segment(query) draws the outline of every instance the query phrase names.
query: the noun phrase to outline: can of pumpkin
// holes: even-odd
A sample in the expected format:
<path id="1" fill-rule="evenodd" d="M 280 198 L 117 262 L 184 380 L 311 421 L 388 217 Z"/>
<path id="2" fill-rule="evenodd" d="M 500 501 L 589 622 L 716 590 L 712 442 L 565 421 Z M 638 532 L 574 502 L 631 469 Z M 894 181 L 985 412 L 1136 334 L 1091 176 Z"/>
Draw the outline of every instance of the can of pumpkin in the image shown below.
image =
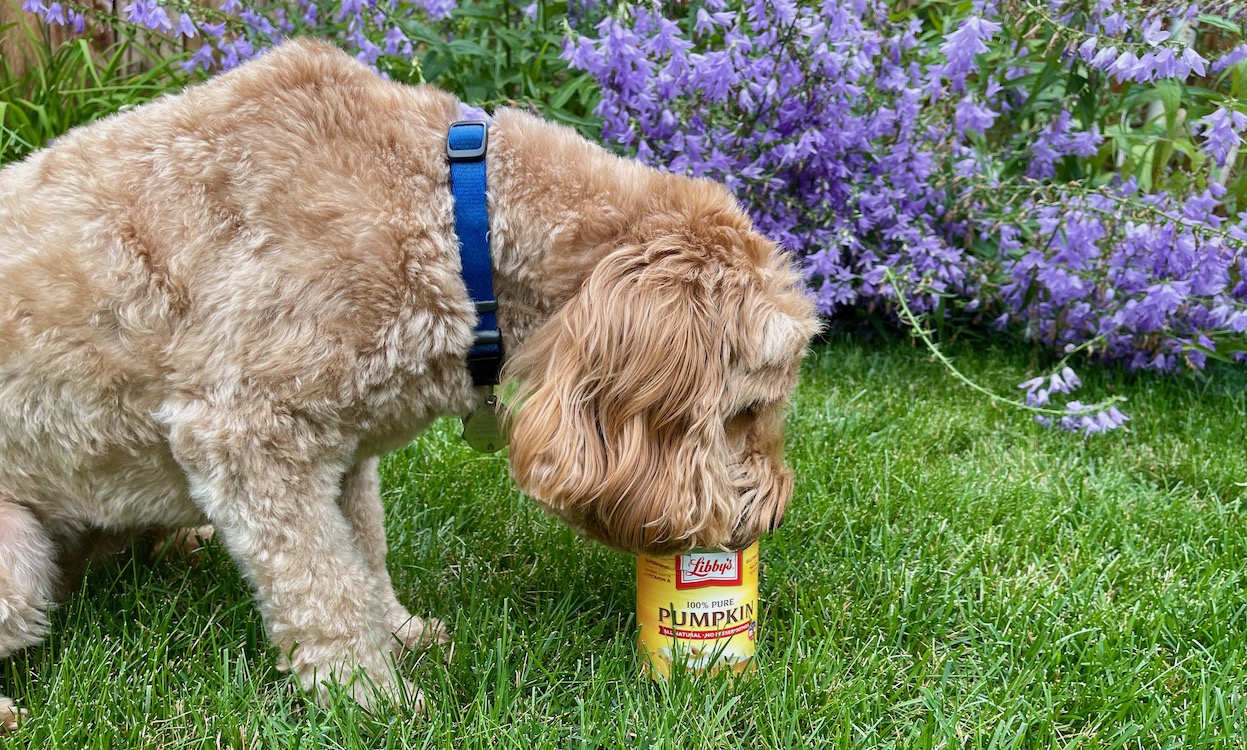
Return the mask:
<path id="1" fill-rule="evenodd" d="M 715 672 L 726 668 L 739 673 L 752 668 L 757 636 L 759 552 L 757 541 L 745 550 L 728 552 L 700 551 L 665 557 L 637 556 L 637 610 L 639 629 L 638 645 L 643 669 L 656 680 L 670 679 L 674 664 L 694 672 Z"/>

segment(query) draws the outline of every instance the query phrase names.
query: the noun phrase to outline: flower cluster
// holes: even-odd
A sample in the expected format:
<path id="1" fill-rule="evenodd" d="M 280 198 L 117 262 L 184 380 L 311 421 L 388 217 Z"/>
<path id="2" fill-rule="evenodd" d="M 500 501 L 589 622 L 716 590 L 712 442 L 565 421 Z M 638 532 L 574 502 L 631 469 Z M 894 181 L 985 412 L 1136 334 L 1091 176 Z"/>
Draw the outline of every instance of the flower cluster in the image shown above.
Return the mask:
<path id="1" fill-rule="evenodd" d="M 982 309 L 995 308 L 995 324 L 1017 323 L 1027 335 L 1055 350 L 1094 342 L 1086 351 L 1133 368 L 1203 368 L 1209 357 L 1242 362 L 1247 329 L 1247 249 L 1242 228 L 1243 192 L 1225 187 L 1236 164 L 1247 117 L 1232 98 L 1216 93 L 1223 79 L 1197 78 L 1219 69 L 1237 75 L 1243 56 L 1235 45 L 1211 64 L 1197 48 L 1192 7 L 1169 8 L 1169 13 L 1095 0 L 1087 3 L 1051 3 L 1035 11 L 1035 17 L 1052 25 L 1052 47 L 1065 50 L 1063 56 L 1018 54 L 1006 65 L 982 71 L 972 100 L 976 106 L 997 108 L 1018 126 L 982 136 L 958 134 L 955 196 L 986 260 L 996 272 L 980 301 Z M 1058 61 L 1065 74 L 1044 79 Z M 1011 75 L 1025 84 L 1011 87 Z M 1200 94 L 1186 90 L 1198 83 Z"/>
<path id="2" fill-rule="evenodd" d="M 1204 150 L 1211 157 L 1217 166 L 1224 167 L 1230 152 L 1235 151 L 1242 142 L 1240 134 L 1247 125 L 1247 114 L 1234 110 L 1227 110 L 1222 106 L 1199 121 L 1203 125 L 1202 134 L 1205 140 Z"/>
<path id="3" fill-rule="evenodd" d="M 178 0 L 132 0 L 121 7 L 117 20 L 167 39 L 198 40 L 182 65 L 187 72 L 202 70 L 211 72 L 233 68 L 296 33 L 310 32 L 335 40 L 362 61 L 375 68 L 382 55 L 409 60 L 415 52 L 404 26 L 411 18 L 420 17 L 434 22 L 446 19 L 457 8 L 456 0 L 423 0 L 414 3 L 405 0 L 300 0 L 291 6 L 262 4 L 240 0 L 225 0 L 217 7 Z M 62 3 L 43 0 L 22 0 L 23 9 L 40 15 L 48 24 L 71 26 L 78 33 L 85 33 L 87 15 L 93 12 L 89 6 L 74 6 L 67 10 Z"/>
<path id="4" fill-rule="evenodd" d="M 1197 9 L 1099 0 L 975 4 L 970 16 L 949 16 L 944 36 L 926 44 L 916 17 L 891 17 L 875 2 L 770 3 L 711 0 L 685 12 L 622 4 L 592 32 L 570 38 L 564 54 L 572 65 L 592 72 L 602 87 L 603 136 L 648 162 L 673 170 L 720 179 L 736 190 L 763 231 L 801 255 L 817 301 L 826 313 L 850 306 L 887 310 L 896 290 L 880 281 L 883 266 L 898 271 L 911 307 L 930 311 L 941 299 L 1002 325 L 1013 324 L 1054 349 L 1096 340 L 1091 353 L 1135 367 L 1200 367 L 1216 351 L 1241 360 L 1247 261 L 1238 221 L 1229 221 L 1247 188 L 1223 189 L 1238 157 L 1247 111 L 1227 96 L 1187 92 L 1188 81 L 1218 92 L 1217 70 L 1240 74 L 1247 47 L 1241 42 L 1211 61 L 1196 46 Z M 1105 415 L 1098 428 L 1122 421 Z"/>
<path id="5" fill-rule="evenodd" d="M 1223 347 L 1233 356 L 1247 331 L 1247 237 L 1238 223 L 1228 224 L 1214 212 L 1226 190 L 1217 184 L 1180 202 L 1167 194 L 1140 196 L 1132 182 L 1114 188 L 1078 193 L 1066 188 L 1046 197 L 1033 196 L 1019 202 L 1018 214 L 1034 227 L 1030 237 L 1023 238 L 1015 227 L 1001 229 L 1000 244 L 1007 280 L 999 287 L 1006 311 L 996 321 L 1000 325 L 1017 318 L 1031 336 L 1056 349 L 1095 340 L 1098 354 L 1134 367 L 1170 371 L 1182 365 L 1199 369 Z"/>
<path id="6" fill-rule="evenodd" d="M 1065 405 L 1065 414 L 1056 419 L 1040 413 L 1034 418 L 1041 424 L 1069 431 L 1078 431 L 1088 436 L 1109 431 L 1122 426 L 1130 419 L 1111 403 L 1102 409 L 1091 409 L 1077 400 L 1070 400 Z M 1059 372 L 1055 372 L 1046 377 L 1037 377 L 1019 384 L 1018 388 L 1026 390 L 1026 404 L 1035 407 L 1048 407 L 1052 393 L 1070 394 L 1081 386 L 1081 381 L 1069 366 L 1063 366 Z"/>
<path id="7" fill-rule="evenodd" d="M 971 294 L 969 259 L 938 228 L 946 195 L 937 187 L 940 162 L 934 146 L 939 135 L 925 122 L 922 72 L 913 66 L 910 52 L 919 46 L 920 23 L 890 25 L 884 3 L 868 0 L 806 4 L 752 0 L 732 4 L 711 0 L 685 15 L 669 19 L 657 6 L 621 5 L 590 34 L 571 37 L 563 54 L 573 66 L 593 73 L 602 88 L 603 137 L 647 162 L 667 169 L 726 182 L 749 208 L 759 230 L 802 255 L 818 302 L 828 313 L 842 306 L 869 305 L 892 292 L 880 284 L 882 265 L 901 269 L 907 280 L 927 290 L 912 301 L 918 310 L 929 309 L 940 293 Z M 975 55 L 998 26 L 984 21 L 959 31 L 945 44 L 948 57 L 938 74 L 954 89 L 962 87 Z M 961 117 L 966 127 L 984 128 L 987 113 L 967 112 Z"/>
<path id="8" fill-rule="evenodd" d="M 1247 256 L 1241 212 L 1247 207 L 1247 177 L 1226 188 L 1237 167 L 1247 111 L 1228 94 L 1230 83 L 1247 71 L 1247 46 L 1230 25 L 1201 16 L 1195 7 L 1108 0 L 977 1 L 966 16 L 944 16 L 946 33 L 931 43 L 916 15 L 888 15 L 880 2 L 812 3 L 709 0 L 685 11 L 622 3 L 593 32 L 569 38 L 564 57 L 594 75 L 602 88 L 603 136 L 648 162 L 673 170 L 720 179 L 735 189 L 762 231 L 799 253 L 820 308 L 910 309 L 948 315 L 950 309 L 1019 329 L 1056 351 L 1073 348 L 1136 368 L 1202 368 L 1210 357 L 1242 362 L 1247 338 Z M 1074 400 L 1065 416 L 1041 422 L 1090 434 L 1118 427 L 1126 420 L 1115 407 L 1089 411 Z M 1024 384 L 1033 402 L 1072 390 L 1071 372 Z"/>

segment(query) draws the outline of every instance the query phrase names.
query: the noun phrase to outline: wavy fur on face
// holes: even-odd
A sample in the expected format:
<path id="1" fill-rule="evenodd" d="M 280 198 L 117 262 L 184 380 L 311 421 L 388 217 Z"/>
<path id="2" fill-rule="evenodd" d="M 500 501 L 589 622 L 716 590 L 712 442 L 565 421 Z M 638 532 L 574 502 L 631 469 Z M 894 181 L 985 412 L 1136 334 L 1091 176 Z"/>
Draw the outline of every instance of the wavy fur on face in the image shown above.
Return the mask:
<path id="1" fill-rule="evenodd" d="M 616 248 L 598 262 L 578 294 L 532 336 L 532 340 L 506 368 L 517 385 L 513 399 L 511 467 L 520 485 L 548 509 L 583 534 L 625 551 L 668 552 L 695 548 L 744 547 L 779 523 L 792 490 L 791 475 L 782 465 L 782 411 L 795 384 L 797 367 L 814 327 L 811 309 L 779 252 L 751 231 L 726 192 L 714 185 L 683 180 L 669 185 L 682 194 L 667 198 L 686 210 L 648 218 L 642 230 L 649 242 Z"/>
<path id="2" fill-rule="evenodd" d="M 465 363 L 476 313 L 461 278 L 444 138 L 460 104 L 443 91 L 388 82 L 328 45 L 300 40 L 186 91 L 73 131 L 0 176 L 0 658 L 43 637 L 56 591 L 70 588 L 80 562 L 138 531 L 211 525 L 251 585 L 281 666 L 322 699 L 328 681 L 353 682 L 352 695 L 368 705 L 380 690 L 420 708 L 421 696 L 394 668 L 393 652 L 447 639 L 440 622 L 413 617 L 397 597 L 385 567 L 386 539 L 377 475 L 378 455 L 404 444 L 440 415 L 468 413 L 488 395 L 473 387 Z M 571 131 L 522 112 L 501 110 L 489 132 L 488 194 L 498 312 L 514 394 L 512 465 L 517 481 L 549 510 L 592 538 L 628 551 L 743 545 L 779 522 L 791 491 L 791 477 L 782 465 L 782 415 L 816 319 L 787 258 L 755 233 L 722 186 L 658 172 L 610 154 Z M 21 715 L 0 695 L 0 732 Z"/>
<path id="3" fill-rule="evenodd" d="M 599 263 L 583 289 L 537 333 L 507 370 L 523 384 L 517 394 L 518 412 L 513 416 L 511 467 L 521 486 L 574 528 L 591 537 L 627 550 L 725 540 L 735 523 L 736 506 L 726 464 L 727 448 L 718 406 L 724 392 L 728 353 L 722 337 L 722 321 L 698 262 L 675 245 L 644 248 L 624 246 Z"/>

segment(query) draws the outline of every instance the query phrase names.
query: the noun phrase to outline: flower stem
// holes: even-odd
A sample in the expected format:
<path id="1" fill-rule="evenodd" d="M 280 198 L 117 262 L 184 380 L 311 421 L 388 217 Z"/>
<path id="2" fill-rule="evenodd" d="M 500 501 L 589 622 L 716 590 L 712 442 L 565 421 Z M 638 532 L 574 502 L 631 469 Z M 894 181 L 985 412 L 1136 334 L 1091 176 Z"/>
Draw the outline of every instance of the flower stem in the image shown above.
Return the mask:
<path id="1" fill-rule="evenodd" d="M 884 267 L 884 280 L 895 292 L 901 318 L 941 364 L 959 381 L 973 390 L 993 400 L 1031 413 L 1061 417 L 1073 417 L 1097 413 L 1126 400 L 1123 396 L 1112 396 L 1095 404 L 1085 406 L 1077 410 L 1060 410 L 1036 406 L 997 394 L 970 379 L 957 369 L 949 358 L 942 353 L 932 337 L 931 332 L 922 325 L 922 321 L 912 312 L 898 283 L 898 279 L 890 267 Z M 1066 362 L 1067 357 L 1062 359 L 1062 363 Z"/>

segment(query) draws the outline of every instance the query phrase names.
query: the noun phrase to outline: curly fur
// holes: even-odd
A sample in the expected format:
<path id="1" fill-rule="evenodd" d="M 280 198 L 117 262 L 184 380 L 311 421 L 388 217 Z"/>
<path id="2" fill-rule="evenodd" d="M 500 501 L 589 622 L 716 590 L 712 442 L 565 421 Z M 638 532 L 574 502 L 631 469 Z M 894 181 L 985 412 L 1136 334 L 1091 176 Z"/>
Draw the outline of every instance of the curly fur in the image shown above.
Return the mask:
<path id="1" fill-rule="evenodd" d="M 211 82 L 77 130 L 0 175 L 0 658 L 43 637 L 48 607 L 80 550 L 107 536 L 210 524 L 251 584 L 282 663 L 310 690 L 363 671 L 381 692 L 401 693 L 406 685 L 392 667 L 391 649 L 446 639 L 439 622 L 415 618 L 397 601 L 385 567 L 386 547 L 376 457 L 404 443 L 440 415 L 465 413 L 482 401 L 464 366 L 476 316 L 461 279 L 443 143 L 459 103 L 443 91 L 386 82 L 339 51 L 305 40 L 290 44 Z M 627 551 L 744 545 L 780 522 L 792 477 L 782 465 L 782 415 L 816 318 L 786 257 L 757 234 L 722 186 L 657 172 L 611 155 L 569 131 L 521 112 L 503 110 L 490 131 L 489 197 L 500 322 L 509 352 L 513 474 L 538 502 L 587 536 Z M 0 698 L 0 717 L 17 717 L 7 699 Z M 359 686 L 355 697 L 368 705 L 373 693 Z"/>

